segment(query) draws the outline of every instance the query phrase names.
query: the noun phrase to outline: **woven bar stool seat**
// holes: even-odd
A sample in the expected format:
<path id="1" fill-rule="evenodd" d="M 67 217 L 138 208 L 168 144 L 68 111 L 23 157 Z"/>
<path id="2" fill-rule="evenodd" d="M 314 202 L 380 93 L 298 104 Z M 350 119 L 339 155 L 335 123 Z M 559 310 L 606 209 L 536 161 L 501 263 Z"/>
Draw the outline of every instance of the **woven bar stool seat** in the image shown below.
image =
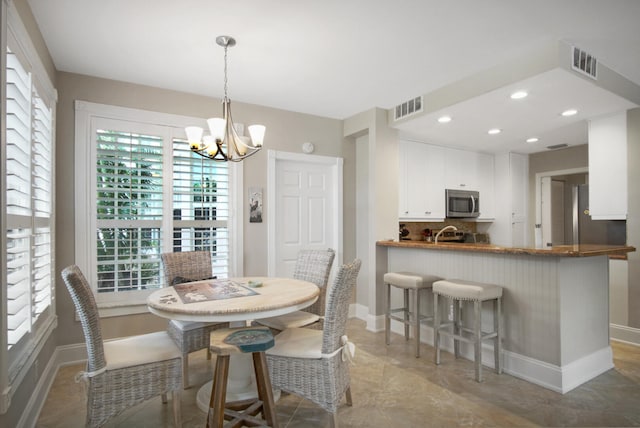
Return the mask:
<path id="1" fill-rule="evenodd" d="M 433 282 L 434 306 L 434 334 L 435 360 L 436 364 L 440 365 L 440 334 L 450 335 L 454 341 L 454 354 L 457 359 L 459 355 L 459 341 L 474 343 L 474 355 L 475 377 L 478 382 L 482 382 L 482 370 L 481 345 L 483 340 L 494 339 L 494 349 L 495 369 L 498 374 L 502 373 L 501 355 L 502 325 L 502 314 L 501 303 L 503 288 L 497 285 L 457 279 L 450 279 Z M 482 332 L 481 316 L 482 305 L 485 301 L 493 301 L 493 314 L 494 332 Z M 441 323 L 438 305 L 438 295 L 452 300 L 454 308 L 453 314 L 454 318 L 453 322 Z M 463 325 L 462 318 L 462 306 L 465 301 L 474 303 L 474 319 L 473 328 L 468 328 Z M 452 327 L 452 331 L 447 330 Z"/>
<path id="2" fill-rule="evenodd" d="M 229 328 L 214 330 L 210 337 L 210 351 L 217 356 L 207 422 L 207 427 L 214 428 L 248 426 L 264 426 L 277 427 L 276 413 L 272 388 L 266 359 L 265 351 L 274 346 L 274 338 L 269 328 L 265 327 L 248 327 L 244 328 Z M 230 355 L 240 353 L 252 353 L 256 382 L 258 393 L 258 398 L 225 403 L 226 392 L 229 368 Z M 262 419 L 256 416 L 261 413 Z"/>
<path id="3" fill-rule="evenodd" d="M 420 323 L 424 321 L 433 320 L 433 315 L 420 315 L 420 296 L 422 292 L 431 290 L 433 282 L 442 279 L 431 275 L 425 275 L 409 272 L 391 272 L 384 274 L 383 280 L 387 288 L 387 308 L 385 316 L 385 332 L 386 344 L 390 345 L 390 323 L 392 319 L 404 323 L 405 340 L 409 340 L 409 330 L 412 325 L 414 329 L 415 345 L 415 355 L 419 358 L 420 346 Z M 392 286 L 403 290 L 404 303 L 403 307 L 395 308 L 391 308 L 391 288 Z M 414 303 L 413 308 L 410 307 L 410 293 L 413 294 Z M 395 315 L 400 312 L 403 316 Z"/>

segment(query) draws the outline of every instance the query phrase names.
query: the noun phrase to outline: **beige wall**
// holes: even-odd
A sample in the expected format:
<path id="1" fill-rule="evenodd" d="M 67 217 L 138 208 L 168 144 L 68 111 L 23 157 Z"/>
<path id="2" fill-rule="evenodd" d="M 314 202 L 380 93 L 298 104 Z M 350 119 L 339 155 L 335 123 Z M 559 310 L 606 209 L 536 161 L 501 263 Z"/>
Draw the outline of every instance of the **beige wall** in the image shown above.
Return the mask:
<path id="1" fill-rule="evenodd" d="M 74 262 L 74 124 L 74 100 L 79 100 L 203 118 L 221 114 L 220 100 L 205 97 L 68 73 L 60 72 L 57 77 L 59 98 L 57 113 L 57 146 L 56 155 L 57 175 L 57 223 L 56 262 L 58 271 Z M 258 123 L 266 124 L 265 149 L 244 162 L 244 202 L 248 187 L 262 186 L 266 193 L 267 169 L 267 150 L 301 152 L 301 144 L 306 141 L 314 142 L 316 149 L 315 154 L 343 157 L 342 121 L 234 102 L 232 108 L 236 122 L 245 124 Z M 244 235 L 244 270 L 246 275 L 256 275 L 265 274 L 267 270 L 267 219 L 269 208 L 265 203 L 264 210 L 265 223 L 248 223 L 248 210 L 245 214 Z M 101 319 L 105 337 L 121 336 L 162 329 L 167 323 L 151 314 Z M 79 323 L 74 320 L 73 306 L 61 280 L 57 278 L 58 345 L 84 342 Z M 346 243 L 354 241 L 354 232 L 345 227 L 344 244 L 346 261 L 354 257 L 354 245 Z M 354 157 L 348 148 L 344 166 L 346 183 L 353 182 L 349 178 L 354 167 Z M 353 199 L 355 187 L 345 186 L 344 198 L 348 201 Z M 349 204 L 345 204 L 345 219 L 353 216 Z"/>
<path id="2" fill-rule="evenodd" d="M 637 251 L 628 254 L 628 303 L 629 327 L 640 328 L 640 213 L 640 178 L 640 107 L 629 111 L 627 117 L 627 132 L 628 143 L 627 147 L 628 189 L 627 244 L 636 247 Z"/>

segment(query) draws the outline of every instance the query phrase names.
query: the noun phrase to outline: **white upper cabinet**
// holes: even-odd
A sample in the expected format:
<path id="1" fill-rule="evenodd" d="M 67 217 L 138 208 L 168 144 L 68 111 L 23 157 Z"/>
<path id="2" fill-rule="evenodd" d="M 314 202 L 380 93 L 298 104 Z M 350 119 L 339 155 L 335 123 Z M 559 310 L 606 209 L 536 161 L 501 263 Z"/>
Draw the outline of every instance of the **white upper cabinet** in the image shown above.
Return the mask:
<path id="1" fill-rule="evenodd" d="M 447 149 L 445 157 L 445 184 L 447 189 L 472 190 L 479 191 L 478 169 L 478 157 L 479 153 L 463 150 L 451 149 Z"/>
<path id="2" fill-rule="evenodd" d="M 617 114 L 589 121 L 588 135 L 589 173 L 589 209 L 592 220 L 605 219 L 622 220 L 626 219 L 628 210 L 627 201 L 627 115 L 626 111 Z"/>
<path id="3" fill-rule="evenodd" d="M 492 220 L 494 216 L 494 157 L 490 155 L 462 150 L 452 149 L 411 141 L 400 141 L 399 147 L 400 153 L 400 185 L 399 194 L 400 209 L 399 216 L 401 220 L 410 221 L 442 221 L 445 217 L 445 189 L 475 190 L 480 192 L 480 215 L 477 220 Z"/>
<path id="4" fill-rule="evenodd" d="M 399 217 L 403 220 L 412 220 L 419 221 L 423 220 L 436 221 L 442 221 L 445 216 L 444 167 L 444 148 L 411 141 L 400 141 L 399 147 L 400 153 L 400 194 L 400 208 Z"/>

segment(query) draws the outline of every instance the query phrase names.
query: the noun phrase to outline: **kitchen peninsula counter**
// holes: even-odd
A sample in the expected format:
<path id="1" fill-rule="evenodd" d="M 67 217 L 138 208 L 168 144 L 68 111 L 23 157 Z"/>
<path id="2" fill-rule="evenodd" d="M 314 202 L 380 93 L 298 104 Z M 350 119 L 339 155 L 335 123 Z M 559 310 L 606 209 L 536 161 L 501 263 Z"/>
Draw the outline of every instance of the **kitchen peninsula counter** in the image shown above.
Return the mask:
<path id="1" fill-rule="evenodd" d="M 470 280 L 503 286 L 504 354 L 504 368 L 507 373 L 562 393 L 567 392 L 613 367 L 613 357 L 609 341 L 609 256 L 622 256 L 634 251 L 635 247 L 598 245 L 558 246 L 547 248 L 515 248 L 484 244 L 413 241 L 378 241 L 376 254 L 378 295 L 384 297 L 382 275 L 386 272 L 408 271 L 438 276 L 442 278 Z M 492 317 L 489 305 L 484 308 L 483 323 L 485 332 L 492 330 Z M 493 362 L 491 343 L 487 342 L 483 350 L 483 364 L 491 366 Z M 425 342 L 433 345 L 433 331 L 425 325 L 423 337 Z M 473 354 L 471 345 L 461 344 L 462 355 L 471 359 Z M 422 308 L 432 308 L 433 302 L 432 295 L 423 295 Z M 401 306 L 401 292 L 392 295 L 392 305 Z M 402 334 L 403 329 L 400 323 L 392 324 L 392 330 Z M 449 314 L 448 302 L 443 302 L 442 313 Z M 468 319 L 473 313 L 468 307 L 463 315 Z M 452 349 L 450 340 L 444 345 Z"/>
<path id="2" fill-rule="evenodd" d="M 409 248 L 415 248 L 427 250 L 435 250 L 492 253 L 498 254 L 533 255 L 557 257 L 587 257 L 604 255 L 611 256 L 619 256 L 636 250 L 635 247 L 629 246 L 597 245 L 588 244 L 584 245 L 565 245 L 542 248 L 522 247 L 504 247 L 491 244 L 477 243 L 462 243 L 440 242 L 436 244 L 432 242 L 420 241 L 397 241 L 377 241 L 378 246 Z"/>

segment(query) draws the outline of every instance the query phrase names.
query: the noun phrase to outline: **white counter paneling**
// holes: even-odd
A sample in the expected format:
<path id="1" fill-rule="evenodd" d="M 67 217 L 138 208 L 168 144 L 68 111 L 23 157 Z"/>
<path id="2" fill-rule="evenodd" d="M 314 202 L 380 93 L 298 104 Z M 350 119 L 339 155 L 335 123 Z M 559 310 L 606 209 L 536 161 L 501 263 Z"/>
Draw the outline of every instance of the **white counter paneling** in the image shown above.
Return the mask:
<path id="1" fill-rule="evenodd" d="M 556 257 L 428 250 L 388 247 L 388 271 L 411 271 L 439 276 L 445 278 L 457 278 L 496 284 L 505 287 L 503 296 L 505 368 L 512 374 L 560 392 L 565 392 L 612 367 L 611 353 L 608 341 L 608 256 L 580 257 Z M 488 332 L 492 328 L 491 308 L 488 304 L 483 311 L 483 325 Z M 433 303 L 430 296 L 420 303 L 425 307 Z"/>

